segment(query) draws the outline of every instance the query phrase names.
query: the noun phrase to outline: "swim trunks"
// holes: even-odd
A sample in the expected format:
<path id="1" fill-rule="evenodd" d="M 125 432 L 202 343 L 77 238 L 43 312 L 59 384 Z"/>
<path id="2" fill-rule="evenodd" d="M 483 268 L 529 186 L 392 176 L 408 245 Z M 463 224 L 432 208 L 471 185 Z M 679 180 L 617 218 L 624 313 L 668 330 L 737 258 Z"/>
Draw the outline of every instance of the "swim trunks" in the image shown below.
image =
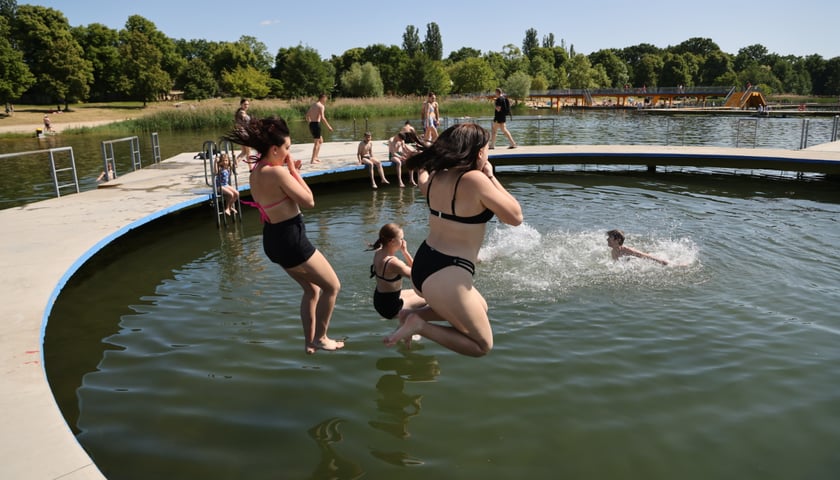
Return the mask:
<path id="1" fill-rule="evenodd" d="M 302 220 L 303 215 L 299 214 L 293 218 L 276 223 L 265 223 L 263 230 L 263 243 L 264 251 L 269 259 L 287 269 L 297 266 L 305 262 L 315 253 L 316 249 L 309 241 L 306 235 L 305 226 Z"/>
<path id="2" fill-rule="evenodd" d="M 318 139 L 322 137 L 322 133 L 321 126 L 320 122 L 309 122 L 309 129 L 312 135 L 313 139 Z"/>
<path id="3" fill-rule="evenodd" d="M 424 281 L 431 275 L 444 268 L 451 266 L 456 266 L 468 271 L 473 276 L 475 272 L 475 266 L 472 261 L 458 257 L 448 255 L 438 251 L 428 245 L 424 240 L 416 252 L 414 259 L 411 278 L 414 286 L 419 292 L 422 292 L 422 286 Z"/>
<path id="4" fill-rule="evenodd" d="M 384 318 L 388 319 L 392 319 L 396 317 L 403 306 L 404 302 L 400 295 L 401 295 L 401 291 L 385 292 L 385 293 L 374 290 L 373 302 L 375 310 Z"/>

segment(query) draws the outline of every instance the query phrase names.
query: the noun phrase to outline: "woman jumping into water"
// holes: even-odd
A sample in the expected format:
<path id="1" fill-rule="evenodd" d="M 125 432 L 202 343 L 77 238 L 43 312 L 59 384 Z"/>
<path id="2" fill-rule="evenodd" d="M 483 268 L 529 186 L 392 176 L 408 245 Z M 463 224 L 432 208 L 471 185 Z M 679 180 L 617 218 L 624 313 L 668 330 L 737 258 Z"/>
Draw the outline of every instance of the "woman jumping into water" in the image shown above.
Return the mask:
<path id="1" fill-rule="evenodd" d="M 254 203 L 248 203 L 258 208 L 263 222 L 263 244 L 265 253 L 271 261 L 280 265 L 303 289 L 300 312 L 305 338 L 305 351 L 310 355 L 318 349 L 335 350 L 344 347 L 344 342 L 328 338 L 327 332 L 341 284 L 330 263 L 308 240 L 300 208 L 313 208 L 315 204 L 312 191 L 298 172 L 299 163 L 293 161 L 289 152 L 291 144 L 289 129 L 285 121 L 277 116 L 263 119 L 254 119 L 232 131 L 226 138 L 234 143 L 254 149 L 260 156 L 250 175 L 250 188 Z"/>
<path id="2" fill-rule="evenodd" d="M 390 347 L 401 341 L 410 342 L 412 334 L 418 334 L 461 354 L 477 357 L 485 355 L 493 348 L 493 337 L 486 300 L 473 285 L 474 266 L 486 232 L 486 223 L 495 215 L 504 223 L 515 226 L 521 224 L 523 216 L 519 203 L 499 182 L 488 159 L 488 132 L 478 124 L 466 123 L 447 128 L 435 142 L 407 160 L 408 168 L 420 169 L 420 190 L 425 195 L 429 212 L 429 234 L 416 252 L 412 269 L 412 282 L 416 290 L 427 301 L 427 307 L 413 310 L 403 310 L 400 314 L 400 327 L 383 341 Z M 433 322 L 446 322 L 450 325 L 441 325 Z"/>

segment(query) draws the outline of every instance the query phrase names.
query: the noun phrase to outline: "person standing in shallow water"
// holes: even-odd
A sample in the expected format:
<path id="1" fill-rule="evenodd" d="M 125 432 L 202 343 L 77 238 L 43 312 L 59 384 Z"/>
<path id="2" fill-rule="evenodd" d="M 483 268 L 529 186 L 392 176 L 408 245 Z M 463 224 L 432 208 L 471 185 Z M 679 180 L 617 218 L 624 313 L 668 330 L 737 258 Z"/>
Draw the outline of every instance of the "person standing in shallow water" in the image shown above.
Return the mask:
<path id="1" fill-rule="evenodd" d="M 254 202 L 241 202 L 258 208 L 263 222 L 263 244 L 266 255 L 272 262 L 277 263 L 304 289 L 300 307 L 300 313 L 305 339 L 305 352 L 311 354 L 318 350 L 336 350 L 344 347 L 344 342 L 330 339 L 327 334 L 337 297 L 340 290 L 340 282 L 330 263 L 308 240 L 300 208 L 313 208 L 315 204 L 313 193 L 298 172 L 298 166 L 289 153 L 291 143 L 289 129 L 285 121 L 277 117 L 271 117 L 264 119 L 253 119 L 242 128 L 237 128 L 224 137 L 234 143 L 253 148 L 261 157 L 254 165 L 250 175 L 250 188 Z"/>
<path id="2" fill-rule="evenodd" d="M 488 132 L 478 124 L 466 123 L 447 128 L 435 142 L 407 160 L 409 168 L 420 169 L 420 190 L 425 195 L 429 213 L 429 234 L 415 254 L 411 275 L 414 288 L 427 302 L 427 306 L 415 310 L 405 309 L 399 313 L 400 326 L 383 340 L 386 345 L 392 346 L 402 341 L 410 345 L 411 335 L 418 334 L 458 353 L 476 357 L 485 355 L 493 348 L 493 337 L 486 300 L 472 284 L 475 265 L 486 231 L 486 223 L 495 215 L 504 223 L 515 226 L 522 223 L 523 216 L 520 204 L 495 177 L 493 167 L 488 160 Z M 448 326 L 431 322 L 448 322 Z"/>

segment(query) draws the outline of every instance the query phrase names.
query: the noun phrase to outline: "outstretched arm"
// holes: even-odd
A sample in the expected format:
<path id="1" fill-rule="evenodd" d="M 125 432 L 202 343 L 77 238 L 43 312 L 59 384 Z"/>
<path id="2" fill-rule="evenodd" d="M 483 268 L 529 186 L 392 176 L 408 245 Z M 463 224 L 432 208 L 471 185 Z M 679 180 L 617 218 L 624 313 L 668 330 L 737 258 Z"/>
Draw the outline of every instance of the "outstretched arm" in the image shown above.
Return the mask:
<path id="1" fill-rule="evenodd" d="M 624 246 L 620 246 L 620 255 L 633 256 L 650 260 L 654 261 L 663 265 L 668 265 L 668 261 L 661 259 L 649 254 L 630 247 Z"/>

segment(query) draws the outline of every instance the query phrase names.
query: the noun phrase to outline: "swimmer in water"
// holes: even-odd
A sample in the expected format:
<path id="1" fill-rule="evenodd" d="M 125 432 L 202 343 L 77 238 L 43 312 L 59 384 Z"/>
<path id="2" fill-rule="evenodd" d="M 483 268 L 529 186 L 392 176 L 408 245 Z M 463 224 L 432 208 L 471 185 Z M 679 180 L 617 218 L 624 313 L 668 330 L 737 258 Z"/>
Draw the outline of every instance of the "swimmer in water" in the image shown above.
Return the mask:
<path id="1" fill-rule="evenodd" d="M 611 255 L 613 260 L 617 260 L 621 257 L 626 256 L 632 256 L 651 260 L 659 263 L 663 265 L 668 265 L 668 261 L 655 257 L 649 254 L 624 245 L 625 238 L 622 231 L 614 229 L 607 232 L 607 243 L 611 250 Z"/>

